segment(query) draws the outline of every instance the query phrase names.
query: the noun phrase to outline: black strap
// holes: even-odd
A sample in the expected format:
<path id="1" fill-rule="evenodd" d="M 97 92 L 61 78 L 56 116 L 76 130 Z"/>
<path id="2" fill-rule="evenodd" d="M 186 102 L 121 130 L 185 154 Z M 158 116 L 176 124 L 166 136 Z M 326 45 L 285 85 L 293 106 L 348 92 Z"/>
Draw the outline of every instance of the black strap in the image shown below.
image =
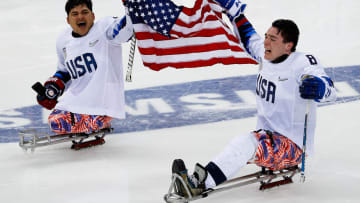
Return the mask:
<path id="1" fill-rule="evenodd" d="M 274 148 L 275 147 L 275 143 L 273 137 L 273 132 L 269 130 L 260 129 L 253 132 L 258 133 L 261 131 L 265 131 L 265 133 L 269 136 L 272 148 L 273 147 Z"/>
<path id="2" fill-rule="evenodd" d="M 70 111 L 71 121 L 71 125 L 74 126 L 75 126 L 75 118 L 73 113 L 71 112 Z"/>
<path id="3" fill-rule="evenodd" d="M 221 169 L 213 162 L 209 162 L 205 168 L 211 176 L 217 185 L 218 185 L 226 181 L 227 179 L 227 178 Z"/>
<path id="4" fill-rule="evenodd" d="M 253 132 L 258 133 L 264 129 L 259 129 Z"/>
<path id="5" fill-rule="evenodd" d="M 275 145 L 273 137 L 273 132 L 269 131 L 270 130 L 265 130 L 266 134 L 268 135 L 270 139 L 271 145 L 274 149 Z"/>

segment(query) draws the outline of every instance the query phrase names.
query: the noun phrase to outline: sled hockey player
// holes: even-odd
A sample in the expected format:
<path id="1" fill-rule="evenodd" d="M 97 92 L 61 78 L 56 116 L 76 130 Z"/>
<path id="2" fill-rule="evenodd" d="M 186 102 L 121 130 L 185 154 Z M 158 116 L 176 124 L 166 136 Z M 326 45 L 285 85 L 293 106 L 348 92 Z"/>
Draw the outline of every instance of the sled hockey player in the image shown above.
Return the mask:
<path id="1" fill-rule="evenodd" d="M 235 29 L 236 34 L 243 44 L 249 54 L 260 63 L 256 84 L 257 122 L 256 131 L 237 136 L 226 146 L 224 150 L 205 166 L 196 163 L 193 174 L 189 174 L 182 159 L 175 159 L 172 166 L 172 173 L 180 176 L 193 197 L 234 177 L 238 171 L 248 163 L 252 163 L 270 170 L 277 170 L 296 166 L 302 162 L 304 129 L 304 117 L 309 107 L 307 123 L 306 155 L 312 155 L 314 146 L 314 134 L 316 123 L 316 113 L 317 103 L 322 102 L 335 101 L 336 93 L 333 82 L 326 74 L 318 59 L 310 54 L 301 53 L 296 51 L 299 34 L 299 29 L 293 21 L 285 19 L 275 20 L 265 34 L 265 39 L 261 39 L 243 13 L 246 5 L 237 0 L 214 0 L 224 8 Z M 181 196 L 187 196 L 186 190 L 178 179 L 175 183 Z"/>
<path id="2" fill-rule="evenodd" d="M 127 15 L 122 18 L 109 17 L 105 17 L 95 22 L 95 16 L 93 12 L 91 0 L 68 0 L 65 6 L 65 10 L 67 14 L 67 22 L 70 26 L 61 33 L 57 40 L 56 46 L 58 58 L 57 72 L 44 83 L 44 92 L 37 95 L 37 100 L 40 105 L 49 110 L 54 109 L 48 118 L 48 122 L 51 130 L 57 134 L 74 133 L 90 133 L 105 128 L 110 128 L 112 118 L 124 119 L 125 115 L 125 110 L 122 57 L 122 51 L 121 44 L 128 41 L 133 36 L 133 30 L 131 22 Z"/>

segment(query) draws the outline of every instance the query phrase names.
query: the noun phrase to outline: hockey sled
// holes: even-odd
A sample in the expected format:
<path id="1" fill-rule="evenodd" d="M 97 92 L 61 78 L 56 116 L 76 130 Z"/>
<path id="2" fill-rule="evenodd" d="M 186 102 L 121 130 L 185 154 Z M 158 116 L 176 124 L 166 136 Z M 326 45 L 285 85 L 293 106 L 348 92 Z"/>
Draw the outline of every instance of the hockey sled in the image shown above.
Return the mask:
<path id="1" fill-rule="evenodd" d="M 25 130 L 20 131 L 19 134 L 20 138 L 19 145 L 22 149 L 26 151 L 29 149 L 33 152 L 35 148 L 52 145 L 70 141 L 73 143 L 70 149 L 78 150 L 84 148 L 102 144 L 106 143 L 104 139 L 105 135 L 111 133 L 113 130 L 113 128 L 105 128 L 89 134 L 83 133 L 78 133 L 60 134 L 50 135 L 46 133 L 38 133 L 35 129 Z M 88 140 L 89 138 L 93 138 L 92 140 Z"/>
<path id="2" fill-rule="evenodd" d="M 165 202 L 170 203 L 188 203 L 188 202 L 207 197 L 208 196 L 220 192 L 247 185 L 260 182 L 259 190 L 263 190 L 282 185 L 292 183 L 292 177 L 301 171 L 297 166 L 292 167 L 280 170 L 274 171 L 263 168 L 261 171 L 229 180 L 219 185 L 214 188 L 206 190 L 198 196 L 192 196 L 189 189 L 186 185 L 185 181 L 177 174 L 173 174 L 171 184 L 168 193 L 164 197 Z M 186 197 L 178 194 L 181 194 L 176 187 L 175 180 L 179 180 L 185 189 L 187 194 Z"/>

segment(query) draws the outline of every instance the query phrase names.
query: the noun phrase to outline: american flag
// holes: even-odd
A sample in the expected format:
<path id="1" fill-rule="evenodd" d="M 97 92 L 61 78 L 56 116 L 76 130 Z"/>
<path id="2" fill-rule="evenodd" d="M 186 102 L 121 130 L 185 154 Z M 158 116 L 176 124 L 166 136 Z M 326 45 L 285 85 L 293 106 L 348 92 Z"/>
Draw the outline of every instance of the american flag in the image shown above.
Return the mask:
<path id="1" fill-rule="evenodd" d="M 144 65 L 154 70 L 160 70 L 166 67 L 183 68 L 189 68 L 209 66 L 219 63 L 226 64 L 258 64 L 244 50 L 241 44 L 230 28 L 226 24 L 222 19 L 222 8 L 214 2 L 210 0 L 196 0 L 193 9 L 175 5 L 171 0 L 127 0 L 126 4 L 134 27 L 136 37 L 138 41 L 138 46 Z"/>

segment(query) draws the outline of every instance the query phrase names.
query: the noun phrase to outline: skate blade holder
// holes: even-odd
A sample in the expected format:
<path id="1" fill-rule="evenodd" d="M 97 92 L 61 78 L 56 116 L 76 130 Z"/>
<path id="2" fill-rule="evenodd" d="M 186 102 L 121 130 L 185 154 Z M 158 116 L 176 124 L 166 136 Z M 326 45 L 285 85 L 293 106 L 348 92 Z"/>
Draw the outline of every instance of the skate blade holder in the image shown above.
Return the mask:
<path id="1" fill-rule="evenodd" d="M 94 135 L 95 139 L 87 141 L 83 141 L 88 138 L 90 137 L 85 135 L 82 139 L 78 140 L 80 141 L 72 140 L 73 145 L 72 143 L 71 149 L 75 150 L 79 150 L 84 148 L 93 147 L 91 146 L 101 145 L 105 143 L 104 136 L 105 138 L 106 133 L 103 133 L 102 136 L 100 136 Z"/>
<path id="2" fill-rule="evenodd" d="M 104 138 L 106 134 L 112 133 L 114 129 L 112 128 L 103 128 L 103 129 L 93 132 L 89 134 L 81 134 L 83 133 L 77 134 L 73 134 L 76 136 L 72 137 L 71 136 L 72 141 L 73 145 L 72 143 L 71 149 L 75 150 L 79 150 L 85 148 L 91 147 L 104 144 L 105 142 Z M 96 139 L 86 141 L 86 139 L 90 138 L 93 137 Z"/>
<path id="3" fill-rule="evenodd" d="M 262 172 L 264 172 L 265 171 L 265 175 L 268 172 L 270 172 L 270 177 L 269 179 L 260 181 L 260 185 L 259 190 L 264 190 L 269 189 L 274 187 L 283 185 L 293 183 L 292 177 L 296 174 L 300 172 L 300 169 L 296 166 L 294 167 L 292 167 L 284 169 L 279 170 L 275 173 L 271 170 L 267 171 L 266 172 L 263 168 Z M 277 178 L 283 178 L 280 180 L 272 181 Z"/>

